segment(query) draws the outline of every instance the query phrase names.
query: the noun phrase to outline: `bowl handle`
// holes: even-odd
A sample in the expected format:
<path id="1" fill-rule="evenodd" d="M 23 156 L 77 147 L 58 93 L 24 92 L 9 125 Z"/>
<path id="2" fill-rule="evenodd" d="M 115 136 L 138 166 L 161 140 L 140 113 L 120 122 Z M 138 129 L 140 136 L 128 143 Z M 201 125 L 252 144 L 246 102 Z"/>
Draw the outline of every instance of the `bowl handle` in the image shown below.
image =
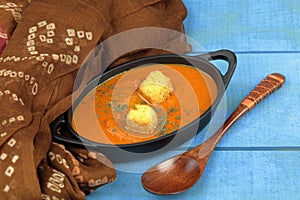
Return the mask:
<path id="1" fill-rule="evenodd" d="M 80 139 L 75 139 L 68 137 L 64 136 L 62 132 L 65 130 L 66 131 L 70 131 L 68 128 L 66 118 L 65 120 L 66 114 L 63 114 L 60 116 L 51 123 L 50 126 L 51 131 L 53 139 L 59 142 L 61 142 L 65 144 L 71 144 L 77 146 L 83 146 L 93 148 L 96 146 L 89 142 L 85 142 L 78 140 Z M 74 135 L 73 133 L 72 135 Z"/>
<path id="2" fill-rule="evenodd" d="M 225 74 L 223 75 L 222 76 L 223 82 L 226 88 L 235 70 L 237 62 L 237 60 L 236 56 L 232 51 L 223 49 L 225 50 L 219 50 L 214 52 L 210 52 L 210 53 L 197 56 L 208 61 L 217 60 L 224 60 L 228 62 L 228 68 Z"/>

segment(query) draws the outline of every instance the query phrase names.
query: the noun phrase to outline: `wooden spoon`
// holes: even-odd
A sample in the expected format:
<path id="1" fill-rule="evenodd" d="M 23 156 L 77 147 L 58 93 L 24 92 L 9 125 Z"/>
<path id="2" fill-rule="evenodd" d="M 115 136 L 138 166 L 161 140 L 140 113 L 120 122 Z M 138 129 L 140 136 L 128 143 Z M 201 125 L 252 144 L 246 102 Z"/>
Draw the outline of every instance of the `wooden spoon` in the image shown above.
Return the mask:
<path id="1" fill-rule="evenodd" d="M 200 145 L 184 153 L 171 158 L 156 165 L 148 169 L 142 176 L 141 180 L 144 188 L 150 192 L 157 194 L 174 194 L 182 192 L 190 188 L 198 181 L 204 170 L 207 162 L 212 152 L 220 140 L 229 128 L 241 117 L 263 99 L 275 90 L 281 87 L 285 83 L 285 78 L 282 74 L 274 73 L 269 75 L 257 85 L 245 99 L 241 102 L 237 108 L 225 122 L 223 126 L 213 135 L 210 138 Z"/>

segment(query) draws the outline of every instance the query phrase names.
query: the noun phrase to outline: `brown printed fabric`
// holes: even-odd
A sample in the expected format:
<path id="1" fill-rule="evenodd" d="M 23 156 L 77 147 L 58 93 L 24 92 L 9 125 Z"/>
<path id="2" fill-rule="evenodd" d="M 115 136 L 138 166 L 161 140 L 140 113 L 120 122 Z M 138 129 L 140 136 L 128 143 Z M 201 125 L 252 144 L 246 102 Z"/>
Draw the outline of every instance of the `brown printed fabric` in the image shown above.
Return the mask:
<path id="1" fill-rule="evenodd" d="M 116 179 L 116 170 L 108 158 L 100 152 L 94 152 L 86 149 L 60 144 L 53 140 L 49 125 L 52 121 L 72 106 L 72 96 L 74 89 L 74 83 L 79 69 L 90 54 L 100 42 L 124 31 L 142 27 L 161 27 L 183 32 L 182 20 L 186 17 L 186 9 L 180 0 L 117 0 L 113 1 L 101 0 L 66 0 L 62 1 L 52 0 L 16 0 L 8 1 L 0 0 L 0 47 L 2 52 L 0 58 L 0 195 L 1 199 L 85 199 L 85 196 L 102 185 L 112 182 Z M 133 51 L 118 57 L 110 67 L 134 59 L 145 56 L 165 53 L 168 51 L 148 48 Z M 174 36 L 163 42 L 164 48 L 174 45 L 183 53 L 189 51 L 189 46 L 184 39 Z M 96 73 L 90 68 L 83 68 L 84 77 L 79 85 L 83 87 Z M 97 57 L 104 59 L 115 54 L 114 48 L 107 48 L 106 51 L 99 51 Z"/>

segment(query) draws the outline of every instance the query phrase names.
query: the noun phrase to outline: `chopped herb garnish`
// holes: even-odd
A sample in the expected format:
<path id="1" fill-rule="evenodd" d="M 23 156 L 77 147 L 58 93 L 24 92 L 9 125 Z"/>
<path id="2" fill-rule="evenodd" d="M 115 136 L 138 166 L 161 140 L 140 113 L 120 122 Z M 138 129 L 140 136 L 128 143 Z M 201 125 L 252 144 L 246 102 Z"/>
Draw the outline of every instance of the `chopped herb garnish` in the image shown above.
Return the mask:
<path id="1" fill-rule="evenodd" d="M 114 89 L 115 85 L 116 84 L 111 84 L 109 87 L 110 89 Z"/>
<path id="2" fill-rule="evenodd" d="M 120 104 L 114 107 L 114 111 L 121 112 L 123 112 L 127 110 L 128 106 L 129 105 L 124 104 Z"/>
<path id="3" fill-rule="evenodd" d="M 161 132 L 154 134 L 158 137 L 159 137 L 163 136 Z"/>
<path id="4" fill-rule="evenodd" d="M 115 132 L 119 131 L 115 128 L 111 130 L 113 131 L 111 132 Z"/>
<path id="5" fill-rule="evenodd" d="M 161 133 L 162 135 L 166 135 L 167 134 L 167 130 L 168 129 L 165 128 L 161 129 Z"/>
<path id="6" fill-rule="evenodd" d="M 106 105 L 110 108 L 113 106 L 113 102 L 110 102 Z"/>
<path id="7" fill-rule="evenodd" d="M 181 116 L 179 115 L 174 118 L 178 119 L 181 119 Z"/>
<path id="8" fill-rule="evenodd" d="M 178 107 L 174 106 L 175 107 L 171 107 L 168 112 L 168 114 L 173 113 L 177 111 L 178 111 Z"/>
<path id="9" fill-rule="evenodd" d="M 159 119 L 162 121 L 166 121 L 166 116 L 159 116 Z"/>

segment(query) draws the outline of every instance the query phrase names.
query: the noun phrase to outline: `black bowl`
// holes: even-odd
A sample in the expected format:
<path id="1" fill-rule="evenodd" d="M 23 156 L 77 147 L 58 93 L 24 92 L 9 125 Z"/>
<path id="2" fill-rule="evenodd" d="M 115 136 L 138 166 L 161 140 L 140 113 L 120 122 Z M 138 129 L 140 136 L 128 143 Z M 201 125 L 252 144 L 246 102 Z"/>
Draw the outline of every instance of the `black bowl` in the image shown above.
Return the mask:
<path id="1" fill-rule="evenodd" d="M 97 142 L 91 141 L 81 136 L 73 129 L 71 124 L 72 114 L 72 108 L 59 117 L 50 125 L 54 140 L 67 144 L 86 148 L 104 153 L 112 160 L 118 160 L 125 157 L 129 160 L 129 156 L 125 153 L 134 153 L 134 158 L 138 158 L 140 153 L 143 158 L 144 153 L 155 152 L 162 149 L 166 150 L 182 144 L 193 137 L 208 124 L 228 85 L 235 69 L 236 65 L 236 57 L 234 53 L 228 50 L 220 50 L 211 53 L 194 56 L 170 54 L 147 57 L 131 61 L 118 66 L 104 73 L 90 82 L 76 101 L 75 105 L 100 83 L 120 73 L 135 67 L 147 64 L 155 63 L 168 64 L 182 64 L 198 68 L 209 75 L 213 80 L 217 88 L 217 96 L 211 106 L 205 112 L 192 122 L 176 131 L 161 137 L 155 139 L 137 143 L 120 145 L 104 144 Z M 218 68 L 211 62 L 215 60 L 223 60 L 228 62 L 228 67 L 226 73 L 222 74 Z M 167 146 L 167 148 L 162 148 Z"/>

